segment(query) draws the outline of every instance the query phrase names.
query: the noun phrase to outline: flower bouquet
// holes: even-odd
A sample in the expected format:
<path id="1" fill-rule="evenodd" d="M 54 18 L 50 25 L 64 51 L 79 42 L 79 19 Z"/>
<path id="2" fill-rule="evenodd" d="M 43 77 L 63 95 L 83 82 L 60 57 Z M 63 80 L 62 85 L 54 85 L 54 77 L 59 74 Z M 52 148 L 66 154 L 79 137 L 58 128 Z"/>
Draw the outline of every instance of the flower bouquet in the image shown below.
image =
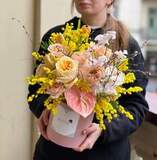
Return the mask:
<path id="1" fill-rule="evenodd" d="M 121 114 L 124 114 L 128 119 L 133 120 L 133 116 L 121 106 L 118 102 L 119 97 L 123 94 L 131 94 L 134 92 L 138 92 L 142 91 L 142 88 L 135 86 L 126 89 L 123 85 L 128 83 L 132 83 L 136 80 L 134 73 L 129 71 L 128 64 L 127 51 L 119 51 L 113 52 L 109 47 L 110 41 L 116 39 L 116 33 L 113 31 L 108 31 L 107 33 L 98 35 L 92 42 L 90 39 L 91 28 L 88 26 L 82 26 L 78 25 L 78 29 L 74 29 L 72 24 L 67 24 L 62 33 L 52 33 L 50 37 L 47 45 L 43 45 L 48 52 L 43 55 L 33 51 L 33 55 L 38 61 L 42 62 L 38 66 L 35 74 L 28 78 L 28 83 L 31 85 L 39 84 L 39 88 L 36 93 L 27 98 L 29 102 L 36 98 L 41 94 L 47 94 L 50 96 L 44 101 L 44 106 L 49 110 L 51 110 L 51 114 L 47 131 L 48 136 L 53 142 L 66 147 L 77 147 L 86 137 L 82 134 L 82 130 L 88 127 L 92 122 L 94 114 L 95 114 L 101 128 L 105 130 L 106 128 L 104 121 L 105 118 L 110 122 Z"/>

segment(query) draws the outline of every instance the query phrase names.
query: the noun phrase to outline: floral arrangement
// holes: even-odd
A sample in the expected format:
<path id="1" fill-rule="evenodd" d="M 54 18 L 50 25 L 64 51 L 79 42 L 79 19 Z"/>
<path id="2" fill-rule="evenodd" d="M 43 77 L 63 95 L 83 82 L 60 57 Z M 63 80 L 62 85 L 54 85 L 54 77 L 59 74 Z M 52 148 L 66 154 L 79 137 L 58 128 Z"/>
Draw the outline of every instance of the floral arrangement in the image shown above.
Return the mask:
<path id="1" fill-rule="evenodd" d="M 98 35 L 93 42 L 90 39 L 91 28 L 88 26 L 82 26 L 81 28 L 79 24 L 77 29 L 74 29 L 72 24 L 67 24 L 62 33 L 52 33 L 49 39 L 48 44 L 42 46 L 47 48 L 47 52 L 44 56 L 36 52 L 31 53 L 35 58 L 37 60 L 41 62 L 37 67 L 35 75 L 33 75 L 27 79 L 29 84 L 32 85 L 39 84 L 39 88 L 36 93 L 28 97 L 28 101 L 32 101 L 35 97 L 36 98 L 41 94 L 49 94 L 48 98 L 44 101 L 44 106 L 51 111 L 53 115 L 57 114 L 57 106 L 61 103 L 66 103 L 73 110 L 85 118 L 93 112 L 95 112 L 97 120 L 98 120 L 101 128 L 106 129 L 104 122 L 104 118 L 111 122 L 113 118 L 117 118 L 121 114 L 125 115 L 128 119 L 133 120 L 132 114 L 127 111 L 118 103 L 118 99 L 124 94 L 130 94 L 142 91 L 142 88 L 138 86 L 127 88 L 124 87 L 124 84 L 132 83 L 136 80 L 135 76 L 133 72 L 129 71 L 128 64 L 127 51 L 118 51 L 114 52 L 109 48 L 110 44 L 110 41 L 116 39 L 116 33 L 113 31 L 108 31 L 107 33 Z"/>

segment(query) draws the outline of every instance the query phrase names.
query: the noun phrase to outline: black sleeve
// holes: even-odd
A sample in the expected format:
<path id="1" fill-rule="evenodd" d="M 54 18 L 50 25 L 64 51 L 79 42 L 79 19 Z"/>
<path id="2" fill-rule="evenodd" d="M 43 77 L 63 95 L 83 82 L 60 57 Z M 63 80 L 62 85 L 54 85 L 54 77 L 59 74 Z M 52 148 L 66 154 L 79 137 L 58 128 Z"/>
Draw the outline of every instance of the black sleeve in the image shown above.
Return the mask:
<path id="1" fill-rule="evenodd" d="M 48 95 L 44 94 L 40 95 L 42 94 L 38 95 L 38 97 L 33 99 L 33 101 L 29 102 L 28 103 L 30 109 L 34 115 L 38 118 L 39 118 L 41 114 L 44 109 L 44 101 L 47 99 Z M 61 28 L 64 26 L 61 25 L 59 26 L 57 26 L 51 29 L 43 36 L 42 41 L 43 42 L 48 42 L 49 38 L 51 34 L 51 33 L 56 32 L 61 32 Z M 37 85 L 29 85 L 28 88 L 28 97 L 32 95 L 33 94 L 35 94 L 37 90 L 38 90 L 40 86 L 36 84 Z M 48 51 L 46 50 L 42 47 L 42 46 L 41 44 L 38 53 L 39 51 L 39 54 L 43 55 Z M 38 65 L 41 63 L 38 61 L 36 61 L 36 66 Z M 35 73 L 36 67 L 34 69 L 34 75 Z"/>
<path id="2" fill-rule="evenodd" d="M 39 118 L 41 114 L 44 109 L 44 107 L 43 102 L 47 99 L 48 95 L 40 95 L 42 94 L 38 95 L 38 97 L 33 99 L 33 101 L 29 102 L 28 103 L 30 109 L 34 115 L 38 118 Z M 39 88 L 40 87 L 37 83 L 36 85 L 29 85 L 28 88 L 28 97 L 36 93 L 36 92 Z M 41 47 L 41 44 L 38 52 L 39 53 L 42 55 L 45 54 L 46 51 Z M 43 42 L 47 42 L 48 36 L 49 35 L 45 34 L 42 39 Z M 35 75 L 35 71 L 37 66 L 38 65 L 41 63 L 38 61 L 36 61 L 36 67 L 35 67 L 33 72 Z"/>
<path id="3" fill-rule="evenodd" d="M 103 132 L 100 138 L 101 139 L 103 143 L 108 143 L 119 140 L 130 135 L 132 133 L 139 127 L 144 119 L 145 115 L 148 110 L 148 105 L 145 99 L 145 91 L 148 80 L 146 75 L 143 73 L 144 69 L 144 60 L 142 55 L 141 50 L 136 40 L 132 38 L 130 38 L 128 50 L 128 55 L 135 58 L 131 59 L 129 65 L 130 63 L 130 69 L 135 70 L 136 70 L 136 80 L 133 84 L 125 86 L 127 87 L 134 86 L 141 86 L 143 89 L 143 91 L 139 93 L 134 93 L 131 95 L 126 95 L 122 96 L 119 100 L 119 103 L 134 116 L 134 120 L 130 120 L 123 115 L 121 115 L 110 123 L 109 124 L 107 120 L 105 120 L 106 127 L 107 125 L 107 130 L 103 131 Z M 137 51 L 137 56 L 132 56 L 136 54 Z"/>

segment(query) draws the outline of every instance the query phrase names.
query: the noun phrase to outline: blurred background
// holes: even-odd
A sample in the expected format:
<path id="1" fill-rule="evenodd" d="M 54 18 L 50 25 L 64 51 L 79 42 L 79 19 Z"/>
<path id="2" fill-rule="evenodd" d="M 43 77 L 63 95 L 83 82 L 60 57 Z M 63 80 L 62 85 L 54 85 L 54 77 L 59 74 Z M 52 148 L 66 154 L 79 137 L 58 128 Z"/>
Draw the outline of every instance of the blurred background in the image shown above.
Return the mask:
<path id="1" fill-rule="evenodd" d="M 0 65 L 0 90 L 1 88 L 0 97 L 0 160 L 31 160 L 35 142 L 38 135 L 35 124 L 35 120 L 30 112 L 26 101 L 27 91 L 27 85 L 24 78 L 28 76 L 32 73 L 33 63 L 31 55 L 32 50 L 38 49 L 40 40 L 44 33 L 52 27 L 58 24 L 61 24 L 77 14 L 71 15 L 71 0 L 16 0 L 12 1 L 8 0 L 0 0 L 1 3 L 0 8 L 0 54 L 1 58 Z M 148 93 L 147 98 L 150 104 L 150 111 L 145 121 L 138 131 L 130 137 L 132 145 L 132 160 L 157 160 L 157 0 L 117 0 L 114 11 L 114 15 L 125 23 L 130 31 L 137 40 L 141 47 L 145 41 L 148 44 L 142 49 L 145 59 L 146 70 L 151 73 L 147 89 Z"/>

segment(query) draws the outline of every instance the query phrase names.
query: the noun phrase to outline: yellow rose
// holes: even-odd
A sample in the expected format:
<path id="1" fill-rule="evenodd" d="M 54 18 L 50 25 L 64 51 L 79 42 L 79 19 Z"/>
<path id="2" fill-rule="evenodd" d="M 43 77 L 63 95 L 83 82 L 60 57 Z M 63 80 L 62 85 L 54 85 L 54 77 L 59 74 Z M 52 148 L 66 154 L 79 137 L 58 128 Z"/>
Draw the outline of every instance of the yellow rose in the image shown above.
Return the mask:
<path id="1" fill-rule="evenodd" d="M 55 65 L 54 56 L 50 53 L 48 54 L 46 54 L 43 58 L 44 63 L 48 68 L 53 69 Z"/>
<path id="2" fill-rule="evenodd" d="M 78 61 L 76 61 L 70 58 L 71 57 L 64 56 L 63 57 L 62 56 L 56 64 L 57 77 L 57 81 L 65 84 L 68 83 L 69 83 L 76 79 L 77 78 L 78 70 Z"/>

